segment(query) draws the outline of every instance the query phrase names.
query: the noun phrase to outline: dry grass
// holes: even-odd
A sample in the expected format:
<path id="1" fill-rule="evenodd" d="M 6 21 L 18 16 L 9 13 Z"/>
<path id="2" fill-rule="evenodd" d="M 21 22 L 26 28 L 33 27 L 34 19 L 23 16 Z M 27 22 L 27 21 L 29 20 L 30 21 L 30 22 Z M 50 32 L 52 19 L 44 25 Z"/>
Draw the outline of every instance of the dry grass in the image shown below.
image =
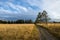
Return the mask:
<path id="1" fill-rule="evenodd" d="M 39 24 L 37 25 L 40 25 L 49 30 L 49 32 L 50 32 L 55 36 L 59 38 L 60 38 L 60 23 L 48 23 L 47 25 L 45 23 Z"/>
<path id="2" fill-rule="evenodd" d="M 39 40 L 39 34 L 38 30 L 34 24 L 0 24 L 0 40 Z"/>

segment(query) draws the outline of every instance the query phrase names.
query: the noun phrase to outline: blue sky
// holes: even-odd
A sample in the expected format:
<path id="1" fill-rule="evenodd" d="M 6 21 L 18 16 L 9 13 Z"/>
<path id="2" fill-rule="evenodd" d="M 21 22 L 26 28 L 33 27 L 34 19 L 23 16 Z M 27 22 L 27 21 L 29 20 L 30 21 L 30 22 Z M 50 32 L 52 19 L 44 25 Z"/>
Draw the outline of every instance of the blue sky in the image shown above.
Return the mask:
<path id="1" fill-rule="evenodd" d="M 22 19 L 20 18 L 26 19 L 30 19 L 28 18 L 33 19 L 35 19 L 37 14 L 39 13 L 37 12 L 43 12 L 41 11 L 46 10 L 47 11 L 50 18 L 55 19 L 59 19 L 60 17 L 60 7 L 59 3 L 60 5 L 60 0 L 0 0 L 0 19 L 5 19 L 3 20 L 10 19 L 8 20 L 13 19 L 13 20 L 18 19 Z"/>

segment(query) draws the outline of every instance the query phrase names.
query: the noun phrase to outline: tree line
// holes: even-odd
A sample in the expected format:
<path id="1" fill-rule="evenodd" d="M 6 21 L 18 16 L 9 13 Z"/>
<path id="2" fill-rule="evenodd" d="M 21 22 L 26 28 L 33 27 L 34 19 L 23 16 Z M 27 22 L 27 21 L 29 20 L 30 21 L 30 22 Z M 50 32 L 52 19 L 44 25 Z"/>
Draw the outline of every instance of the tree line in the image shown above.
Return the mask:
<path id="1" fill-rule="evenodd" d="M 22 20 L 10 21 L 0 20 L 0 25 L 1 23 L 6 24 L 19 24 L 28 23 L 32 23 L 34 22 L 30 19 L 31 20 Z"/>

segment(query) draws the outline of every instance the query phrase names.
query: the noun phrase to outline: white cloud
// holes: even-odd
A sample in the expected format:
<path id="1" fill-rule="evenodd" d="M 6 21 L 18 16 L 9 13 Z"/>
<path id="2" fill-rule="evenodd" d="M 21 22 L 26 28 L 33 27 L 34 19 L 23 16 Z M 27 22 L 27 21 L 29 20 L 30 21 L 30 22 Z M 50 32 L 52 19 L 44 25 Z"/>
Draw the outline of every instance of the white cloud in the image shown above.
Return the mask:
<path id="1" fill-rule="evenodd" d="M 22 6 L 18 5 L 16 5 L 16 7 L 26 12 L 28 11 L 28 9 Z"/>
<path id="2" fill-rule="evenodd" d="M 27 12 L 28 10 L 28 9 L 22 6 L 13 4 L 14 3 L 8 2 L 4 2 L 6 3 L 0 2 L 0 5 L 6 5 L 3 7 L 0 7 L 0 11 L 3 12 L 13 14 L 11 13 L 16 13 L 19 14 L 17 13 Z M 17 11 L 15 11 L 10 10 L 6 9 L 8 10 L 4 9 L 4 7 L 8 7 L 9 8 L 10 7 L 15 10 Z"/>
<path id="3" fill-rule="evenodd" d="M 56 19 L 60 19 L 60 0 L 43 0 L 43 10 L 46 10 L 50 16 L 51 18 Z"/>
<path id="4" fill-rule="evenodd" d="M 30 6 L 36 6 L 36 7 L 39 7 L 37 8 L 38 10 L 33 9 L 31 7 L 27 7 L 28 10 L 27 12 L 28 14 L 27 15 L 35 15 L 36 16 L 38 14 L 38 12 L 40 12 L 42 8 L 42 4 L 40 0 L 22 0 L 28 3 Z M 38 8 L 40 8 L 38 9 Z M 40 9 L 40 10 L 39 10 Z"/>
<path id="5" fill-rule="evenodd" d="M 19 12 L 22 10 L 26 12 L 28 11 L 27 8 L 24 7 L 19 5 L 15 5 L 11 3 L 8 3 L 8 5 Z"/>
<path id="6" fill-rule="evenodd" d="M 27 2 L 31 5 L 35 5 L 39 7 L 43 5 L 42 4 L 40 0 L 27 0 Z"/>
<path id="7" fill-rule="evenodd" d="M 0 2 L 0 5 L 3 5 L 1 6 L 0 7 L 0 15 L 1 13 L 6 14 L 16 14 L 18 12 L 16 11 L 8 10 L 10 9 L 8 5 L 9 4 L 3 3 L 5 2 Z"/>
<path id="8" fill-rule="evenodd" d="M 11 4 L 13 3 L 8 3 L 8 7 L 9 6 L 14 9 L 18 11 L 18 12 L 23 14 L 26 15 L 36 15 L 37 13 L 37 11 L 34 11 L 31 7 L 27 7 L 27 8 L 23 6 L 17 5 Z"/>
<path id="9" fill-rule="evenodd" d="M 7 10 L 3 8 L 5 7 L 0 7 L 1 9 L 0 8 L 0 13 L 3 13 L 4 15 L 4 13 L 9 15 L 10 14 L 16 14 L 21 15 L 19 14 L 28 15 L 36 15 L 37 13 L 37 11 L 34 11 L 31 7 L 27 7 L 27 8 L 23 6 L 14 4 L 10 2 L 6 2 L 3 4 L 3 2 L 1 2 L 1 5 L 5 5 L 5 6 L 10 7 L 15 10 L 17 11 Z"/>
<path id="10" fill-rule="evenodd" d="M 36 6 L 40 8 L 41 10 L 42 8 L 42 1 L 40 0 L 27 0 L 28 3 L 32 6 Z M 41 11 L 40 9 L 39 11 Z"/>
<path id="11" fill-rule="evenodd" d="M 7 10 L 3 9 L 5 8 L 0 7 L 0 13 L 4 13 L 8 14 L 17 13 L 15 10 L 14 12 L 9 10 Z"/>

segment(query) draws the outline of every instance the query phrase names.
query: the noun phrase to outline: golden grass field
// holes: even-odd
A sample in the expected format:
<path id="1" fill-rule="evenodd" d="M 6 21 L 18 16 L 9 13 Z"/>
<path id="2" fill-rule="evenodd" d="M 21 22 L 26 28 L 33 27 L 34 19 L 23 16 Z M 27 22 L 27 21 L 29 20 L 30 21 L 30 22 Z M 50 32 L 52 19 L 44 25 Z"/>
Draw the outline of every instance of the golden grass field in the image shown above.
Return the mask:
<path id="1" fill-rule="evenodd" d="M 39 40 L 39 32 L 35 25 L 33 24 L 0 24 L 0 40 Z M 44 23 L 40 24 L 37 25 L 43 26 L 43 27 L 48 29 L 49 31 L 50 32 L 56 36 L 56 37 L 60 37 L 60 23 L 48 23 L 47 25 Z"/>
<path id="2" fill-rule="evenodd" d="M 0 24 L 0 40 L 39 40 L 39 34 L 38 30 L 34 24 Z"/>
<path id="3" fill-rule="evenodd" d="M 43 23 L 41 24 L 37 24 L 41 26 L 42 26 L 47 29 L 48 29 L 49 33 L 50 32 L 55 36 L 59 38 L 60 38 L 60 23 L 49 23 L 47 24 Z"/>

